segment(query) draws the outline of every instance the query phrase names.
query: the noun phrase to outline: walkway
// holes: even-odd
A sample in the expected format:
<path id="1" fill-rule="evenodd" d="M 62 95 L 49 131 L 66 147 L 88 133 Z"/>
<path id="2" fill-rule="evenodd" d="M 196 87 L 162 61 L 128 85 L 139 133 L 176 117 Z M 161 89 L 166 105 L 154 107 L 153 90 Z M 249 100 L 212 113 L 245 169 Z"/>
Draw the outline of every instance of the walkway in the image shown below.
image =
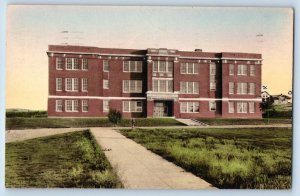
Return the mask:
<path id="1" fill-rule="evenodd" d="M 99 145 L 104 149 L 105 155 L 116 170 L 118 175 L 126 188 L 139 189 L 202 189 L 213 188 L 210 184 L 188 172 L 184 171 L 183 169 L 153 153 L 144 147 L 130 139 L 127 138 L 111 128 L 91 128 L 91 131 Z"/>

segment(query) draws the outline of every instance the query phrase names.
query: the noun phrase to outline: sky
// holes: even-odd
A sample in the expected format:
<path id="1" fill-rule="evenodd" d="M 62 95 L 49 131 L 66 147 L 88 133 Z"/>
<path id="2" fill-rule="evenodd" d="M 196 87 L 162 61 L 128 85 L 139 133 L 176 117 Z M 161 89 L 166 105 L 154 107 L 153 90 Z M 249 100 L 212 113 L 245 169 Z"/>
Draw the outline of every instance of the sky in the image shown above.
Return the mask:
<path id="1" fill-rule="evenodd" d="M 293 44 L 293 13 L 291 8 L 245 8 L 213 7 L 129 7 L 107 6 L 55 6 L 9 5 L 7 12 L 6 91 L 6 108 L 21 108 L 37 110 L 46 110 L 48 93 L 48 58 L 46 54 L 48 45 L 65 43 L 108 48 L 131 48 L 135 49 L 158 48 L 165 48 L 194 51 L 197 47 L 209 52 L 236 52 L 261 53 L 263 58 L 262 73 L 262 84 L 268 87 L 267 91 L 271 94 L 287 94 L 292 88 Z M 71 33 L 60 33 L 67 30 Z M 259 34 L 264 36 L 257 36 Z"/>

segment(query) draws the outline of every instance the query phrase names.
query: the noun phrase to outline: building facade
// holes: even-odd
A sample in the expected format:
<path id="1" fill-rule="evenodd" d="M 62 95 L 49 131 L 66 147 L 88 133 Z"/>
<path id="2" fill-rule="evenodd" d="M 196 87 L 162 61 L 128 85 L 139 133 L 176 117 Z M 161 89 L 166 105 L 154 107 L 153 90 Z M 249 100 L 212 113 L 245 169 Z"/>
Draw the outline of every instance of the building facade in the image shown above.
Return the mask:
<path id="1" fill-rule="evenodd" d="M 156 49 L 152 48 L 144 50 L 90 47 L 80 46 L 49 45 L 47 53 L 49 62 L 49 82 L 48 117 L 103 117 L 107 116 L 109 109 L 114 108 L 122 112 L 124 117 L 160 117 L 171 116 L 179 118 L 212 118 L 216 117 L 233 118 L 261 118 L 262 114 L 259 106 L 261 101 L 261 73 L 262 59 L 261 54 L 239 53 L 233 53 L 225 52 L 221 53 L 207 52 L 197 49 L 193 51 L 183 51 L 162 48 Z"/>

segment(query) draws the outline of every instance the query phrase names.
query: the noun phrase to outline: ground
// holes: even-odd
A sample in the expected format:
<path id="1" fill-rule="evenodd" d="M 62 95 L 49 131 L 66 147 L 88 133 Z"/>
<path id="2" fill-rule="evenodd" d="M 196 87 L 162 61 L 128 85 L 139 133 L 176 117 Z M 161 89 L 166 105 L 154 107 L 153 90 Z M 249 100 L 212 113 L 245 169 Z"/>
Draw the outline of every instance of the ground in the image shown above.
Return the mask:
<path id="1" fill-rule="evenodd" d="M 6 187 L 23 187 L 27 188 L 32 187 L 38 188 L 59 187 L 96 188 L 120 188 L 122 185 L 111 166 L 107 160 L 103 152 L 95 142 L 93 137 L 88 130 L 61 134 L 39 138 L 16 142 L 6 143 L 6 152 L 5 183 Z"/>
<path id="2" fill-rule="evenodd" d="M 232 129 L 220 128 L 216 129 L 210 128 L 204 128 L 200 129 L 122 129 L 121 132 L 127 137 L 141 144 L 150 150 L 173 162 L 178 165 L 211 183 L 218 188 L 244 188 L 267 189 L 286 189 L 291 187 L 291 167 L 292 133 L 291 128 L 230 128 Z"/>

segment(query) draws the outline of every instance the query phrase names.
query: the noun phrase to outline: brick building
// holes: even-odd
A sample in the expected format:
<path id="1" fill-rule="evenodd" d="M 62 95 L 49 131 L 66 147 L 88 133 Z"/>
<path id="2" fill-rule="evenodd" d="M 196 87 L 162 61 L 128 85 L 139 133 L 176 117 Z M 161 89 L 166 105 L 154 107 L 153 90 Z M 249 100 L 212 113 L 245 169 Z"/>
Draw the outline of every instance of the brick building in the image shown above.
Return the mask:
<path id="1" fill-rule="evenodd" d="M 261 83 L 261 54 L 239 53 L 233 53 L 225 52 L 221 53 L 207 52 L 197 49 L 193 51 L 183 51 L 162 48 L 156 49 L 152 48 L 144 50 L 74 46 L 49 45 L 47 53 L 49 61 L 49 82 L 48 115 L 52 117 L 106 117 L 110 107 L 122 112 L 124 117 L 151 117 L 172 116 L 180 118 L 213 117 L 236 118 L 261 118 L 262 114 L 259 107 Z"/>

